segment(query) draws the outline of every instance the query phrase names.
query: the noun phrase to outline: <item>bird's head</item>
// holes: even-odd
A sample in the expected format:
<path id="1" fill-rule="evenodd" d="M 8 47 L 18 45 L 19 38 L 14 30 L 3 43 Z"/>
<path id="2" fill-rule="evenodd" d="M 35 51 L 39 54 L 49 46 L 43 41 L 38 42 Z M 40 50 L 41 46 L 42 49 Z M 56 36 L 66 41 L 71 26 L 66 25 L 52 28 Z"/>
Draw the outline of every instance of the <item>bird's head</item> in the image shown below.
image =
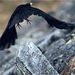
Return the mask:
<path id="1" fill-rule="evenodd" d="M 29 5 L 31 7 L 33 3 L 28 3 L 24 5 L 28 7 Z"/>

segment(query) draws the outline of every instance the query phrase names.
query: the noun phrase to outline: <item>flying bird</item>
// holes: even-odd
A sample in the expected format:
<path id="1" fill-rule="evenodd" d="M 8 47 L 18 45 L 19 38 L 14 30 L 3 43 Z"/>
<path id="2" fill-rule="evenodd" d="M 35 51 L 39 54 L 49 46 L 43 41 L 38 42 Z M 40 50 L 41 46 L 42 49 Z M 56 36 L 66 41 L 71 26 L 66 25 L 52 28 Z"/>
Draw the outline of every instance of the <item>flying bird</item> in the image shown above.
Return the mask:
<path id="1" fill-rule="evenodd" d="M 27 18 L 32 15 L 32 14 L 37 15 L 42 17 L 47 21 L 49 25 L 53 27 L 54 26 L 60 29 L 73 29 L 74 28 L 74 24 L 68 23 L 66 23 L 62 21 L 56 19 L 43 11 L 37 8 L 31 7 L 32 5 L 32 3 L 26 3 L 28 4 L 23 4 L 18 6 L 13 13 L 10 18 L 6 28 L 2 35 L 0 39 L 0 50 L 3 50 L 9 48 L 10 46 L 15 44 L 15 40 L 17 39 L 16 26 L 15 28 L 16 23 L 19 28 L 22 26 L 18 23 L 23 22 L 23 20 L 27 20 L 27 23 L 30 23 L 30 20 Z"/>

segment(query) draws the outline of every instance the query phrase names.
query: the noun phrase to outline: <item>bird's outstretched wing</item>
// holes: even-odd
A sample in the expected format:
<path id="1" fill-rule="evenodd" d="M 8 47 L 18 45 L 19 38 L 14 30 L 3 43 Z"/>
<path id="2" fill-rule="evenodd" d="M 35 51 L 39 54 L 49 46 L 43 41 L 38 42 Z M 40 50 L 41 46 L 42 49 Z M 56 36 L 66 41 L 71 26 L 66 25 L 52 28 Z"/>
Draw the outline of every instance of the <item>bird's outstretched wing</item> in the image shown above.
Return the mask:
<path id="1" fill-rule="evenodd" d="M 30 13 L 34 14 L 35 15 L 41 16 L 47 21 L 49 25 L 53 27 L 53 26 L 60 29 L 74 29 L 75 28 L 75 24 L 71 23 L 67 23 L 59 20 L 53 17 L 48 14 L 37 8 L 33 8 L 33 6 L 30 11 Z"/>
<path id="2" fill-rule="evenodd" d="M 75 25 L 71 23 L 67 23 L 54 18 L 54 17 L 51 16 L 43 11 L 37 8 L 31 7 L 29 9 L 24 9 L 23 10 L 21 9 L 21 11 L 19 12 L 19 11 L 14 11 L 15 13 L 17 13 L 16 16 L 14 16 L 13 20 L 11 21 L 11 25 L 9 26 L 9 28 L 12 28 L 14 24 L 15 25 L 16 23 L 22 22 L 25 19 L 26 20 L 27 18 L 33 14 L 33 15 L 37 15 L 43 17 L 48 22 L 49 25 L 52 26 L 52 27 L 55 26 L 56 28 L 59 28 L 59 29 L 72 29 L 72 28 L 75 28 Z M 12 19 L 12 17 L 14 14 L 12 14 L 11 18 L 10 18 L 10 20 Z M 18 13 L 17 12 L 18 12 Z M 9 22 L 10 22 L 10 21 Z"/>

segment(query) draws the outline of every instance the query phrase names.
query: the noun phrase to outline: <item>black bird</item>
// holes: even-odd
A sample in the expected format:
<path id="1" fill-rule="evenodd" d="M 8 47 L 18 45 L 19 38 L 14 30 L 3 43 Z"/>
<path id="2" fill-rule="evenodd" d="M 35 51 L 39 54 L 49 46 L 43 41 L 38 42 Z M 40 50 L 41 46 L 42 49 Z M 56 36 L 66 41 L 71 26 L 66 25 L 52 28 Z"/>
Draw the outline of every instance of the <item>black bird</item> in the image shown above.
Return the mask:
<path id="1" fill-rule="evenodd" d="M 3 34 L 0 39 L 0 50 L 2 50 L 6 48 L 9 48 L 10 46 L 15 44 L 15 40 L 17 39 L 17 35 L 15 26 L 17 23 L 17 25 L 20 29 L 21 25 L 18 23 L 23 22 L 24 19 L 28 21 L 27 22 L 31 23 L 30 22 L 30 20 L 28 20 L 28 17 L 33 14 L 35 15 L 42 16 L 48 23 L 50 25 L 53 27 L 54 26 L 60 29 L 70 29 L 74 28 L 74 24 L 66 23 L 58 20 L 54 18 L 48 14 L 37 8 L 31 7 L 32 3 L 26 3 L 28 4 L 20 5 L 18 6 L 11 16 L 7 26 Z"/>

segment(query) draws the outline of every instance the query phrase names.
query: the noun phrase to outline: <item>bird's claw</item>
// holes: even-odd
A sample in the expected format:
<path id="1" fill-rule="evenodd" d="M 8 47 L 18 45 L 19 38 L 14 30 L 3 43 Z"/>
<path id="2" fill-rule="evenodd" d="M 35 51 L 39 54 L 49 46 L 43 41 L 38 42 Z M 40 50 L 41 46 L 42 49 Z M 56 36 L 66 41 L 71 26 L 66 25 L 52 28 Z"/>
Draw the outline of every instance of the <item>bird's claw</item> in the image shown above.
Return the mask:
<path id="1" fill-rule="evenodd" d="M 31 20 L 27 19 L 27 25 L 29 23 L 31 26 L 31 21 L 30 23 Z"/>
<path id="2" fill-rule="evenodd" d="M 17 26 L 20 30 L 20 27 L 22 27 L 18 22 L 16 28 Z"/>

